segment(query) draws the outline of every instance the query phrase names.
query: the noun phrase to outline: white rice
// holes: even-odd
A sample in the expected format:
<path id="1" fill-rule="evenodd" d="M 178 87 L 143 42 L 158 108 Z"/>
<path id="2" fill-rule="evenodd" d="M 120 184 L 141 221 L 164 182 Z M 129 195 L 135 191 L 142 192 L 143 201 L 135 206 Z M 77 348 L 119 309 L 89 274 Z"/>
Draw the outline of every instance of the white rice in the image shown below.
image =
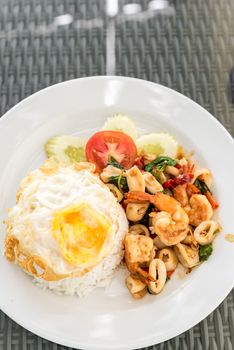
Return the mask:
<path id="1" fill-rule="evenodd" d="M 128 229 L 128 222 L 124 210 L 119 204 L 114 196 L 98 177 L 85 170 L 78 171 L 73 169 L 73 167 L 61 167 L 57 173 L 48 176 L 40 170 L 36 170 L 23 180 L 20 187 L 21 195 L 19 201 L 9 212 L 8 219 L 11 224 L 11 234 L 19 240 L 21 246 L 33 256 L 35 255 L 43 258 L 48 264 L 54 273 L 58 275 L 70 275 L 82 272 L 89 267 L 89 263 L 80 266 L 76 266 L 69 263 L 62 255 L 60 245 L 54 238 L 51 231 L 55 211 L 60 210 L 71 205 L 84 202 L 94 208 L 96 208 L 110 221 L 111 227 L 109 234 L 109 238 L 102 247 L 103 251 L 98 255 L 96 261 L 100 258 L 102 259 L 93 269 L 82 277 L 71 278 L 71 277 L 58 281 L 47 282 L 42 278 L 34 277 L 33 282 L 38 286 L 45 289 L 49 289 L 58 294 L 85 296 L 95 288 L 108 285 L 115 270 L 120 263 L 123 257 L 123 242 L 124 236 Z M 42 274 L 44 271 L 37 266 L 37 272 Z M 104 255 L 107 249 L 109 252 L 108 256 L 103 258 Z"/>
<path id="2" fill-rule="evenodd" d="M 48 289 L 60 295 L 76 295 L 80 297 L 86 296 L 94 289 L 98 287 L 105 287 L 109 285 L 111 281 L 113 274 L 120 264 L 123 258 L 124 252 L 123 240 L 126 232 L 126 227 L 120 227 L 123 229 L 119 229 L 115 238 L 115 242 L 111 252 L 108 256 L 98 263 L 98 265 L 82 277 L 70 278 L 66 278 L 62 280 L 51 282 L 46 281 L 40 278 L 34 278 L 33 281 L 36 285 L 44 289 Z"/>

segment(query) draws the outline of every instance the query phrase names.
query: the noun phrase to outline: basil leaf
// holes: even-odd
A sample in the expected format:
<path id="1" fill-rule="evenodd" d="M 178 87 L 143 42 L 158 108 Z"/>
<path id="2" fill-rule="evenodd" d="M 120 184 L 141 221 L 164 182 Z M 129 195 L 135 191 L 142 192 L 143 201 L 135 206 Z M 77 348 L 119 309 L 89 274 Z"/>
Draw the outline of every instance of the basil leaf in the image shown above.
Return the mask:
<path id="1" fill-rule="evenodd" d="M 107 165 L 111 165 L 115 167 L 120 169 L 124 169 L 120 163 L 118 162 L 117 161 L 114 157 L 110 156 L 109 160 Z"/>
<path id="2" fill-rule="evenodd" d="M 154 169 L 155 169 L 162 172 L 168 164 L 169 165 L 174 166 L 177 164 L 176 160 L 173 159 L 169 157 L 165 156 L 159 156 L 154 160 L 146 165 L 145 164 L 144 170 L 148 172 L 150 172 Z"/>
<path id="3" fill-rule="evenodd" d="M 200 246 L 199 251 L 199 259 L 200 261 L 204 261 L 208 260 L 208 259 L 212 253 L 213 251 L 212 245 L 211 244 L 207 244 L 209 245 Z"/>
<path id="4" fill-rule="evenodd" d="M 126 176 L 121 175 L 117 176 L 119 175 L 115 176 L 113 176 L 109 177 L 108 182 L 114 184 L 118 189 L 119 187 L 119 190 L 124 192 L 128 192 L 129 190 L 127 182 L 127 180 Z"/>
<path id="5" fill-rule="evenodd" d="M 211 192 L 209 188 L 204 181 L 201 180 L 197 178 L 194 183 L 194 184 L 199 190 L 202 194 L 204 194 L 208 192 L 212 193 Z"/>
<path id="6" fill-rule="evenodd" d="M 150 219 L 149 214 L 153 211 L 154 207 L 154 205 L 152 204 L 150 204 L 146 212 L 143 217 L 139 222 L 141 224 L 146 226 L 147 228 L 149 225 L 149 221 Z"/>

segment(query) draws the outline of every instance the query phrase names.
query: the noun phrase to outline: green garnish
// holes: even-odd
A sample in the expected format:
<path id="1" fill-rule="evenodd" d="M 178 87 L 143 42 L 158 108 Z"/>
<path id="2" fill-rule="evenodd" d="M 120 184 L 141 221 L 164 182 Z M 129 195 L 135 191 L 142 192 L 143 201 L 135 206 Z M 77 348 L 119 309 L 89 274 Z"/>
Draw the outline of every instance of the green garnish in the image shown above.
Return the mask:
<path id="1" fill-rule="evenodd" d="M 74 162 L 84 160 L 86 159 L 85 154 L 84 148 L 83 147 L 79 147 L 69 146 L 64 150 L 64 152 L 69 158 L 71 162 Z"/>
<path id="2" fill-rule="evenodd" d="M 124 169 L 122 166 L 114 157 L 110 156 L 109 160 L 107 165 L 111 165 L 115 167 L 120 169 Z"/>
<path id="3" fill-rule="evenodd" d="M 199 259 L 200 261 L 204 261 L 208 260 L 208 259 L 212 253 L 213 251 L 212 245 L 211 244 L 207 244 L 209 245 L 200 246 L 199 251 Z"/>
<path id="4" fill-rule="evenodd" d="M 86 160 L 85 149 L 86 141 L 76 136 L 68 135 L 62 136 L 55 136 L 48 139 L 45 145 L 45 152 L 48 157 L 53 157 L 57 162 L 61 162 L 69 165 L 75 162 L 82 162 Z"/>
<path id="5" fill-rule="evenodd" d="M 144 147 L 139 147 L 138 150 L 139 152 L 143 152 L 142 151 L 146 153 L 155 154 L 162 154 L 164 152 L 164 148 L 159 144 L 148 144 L 144 145 Z"/>
<path id="6" fill-rule="evenodd" d="M 143 217 L 139 222 L 141 224 L 147 227 L 149 226 L 149 218 L 150 220 L 149 214 L 153 211 L 154 207 L 154 205 L 152 204 L 150 204 L 146 212 Z"/>
<path id="7" fill-rule="evenodd" d="M 158 170 L 155 168 L 153 168 L 151 172 L 152 174 L 161 185 L 163 183 L 162 178 L 162 172 Z"/>
<path id="8" fill-rule="evenodd" d="M 164 171 L 165 167 L 168 165 L 174 166 L 177 164 L 176 160 L 173 159 L 169 157 L 165 156 L 159 156 L 154 160 L 146 165 L 144 168 L 144 170 L 150 172 L 154 169 L 155 171 L 155 169 L 161 172 Z"/>
<path id="9" fill-rule="evenodd" d="M 118 175 L 120 176 L 113 176 L 109 177 L 108 182 L 108 183 L 112 183 L 113 184 L 117 187 L 118 187 L 121 192 L 128 192 L 129 190 L 127 182 L 127 180 L 126 176 L 122 175 Z"/>
<path id="10" fill-rule="evenodd" d="M 208 192 L 212 193 L 211 192 L 209 188 L 204 181 L 201 180 L 197 178 L 194 183 L 194 184 L 199 190 L 202 194 L 204 194 Z"/>

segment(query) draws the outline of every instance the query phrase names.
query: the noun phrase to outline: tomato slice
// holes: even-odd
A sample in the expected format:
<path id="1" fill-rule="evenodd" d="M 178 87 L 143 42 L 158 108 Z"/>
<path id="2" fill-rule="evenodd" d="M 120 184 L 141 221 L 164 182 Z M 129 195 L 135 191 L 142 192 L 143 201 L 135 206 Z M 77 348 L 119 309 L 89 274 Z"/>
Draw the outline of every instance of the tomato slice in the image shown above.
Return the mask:
<path id="1" fill-rule="evenodd" d="M 128 135 L 118 131 L 101 131 L 94 134 L 88 141 L 86 145 L 86 154 L 87 160 L 96 164 L 97 170 L 99 173 L 106 166 L 111 157 L 113 158 L 125 168 L 130 168 L 133 164 L 137 155 L 137 151 L 136 146 L 133 140 Z"/>

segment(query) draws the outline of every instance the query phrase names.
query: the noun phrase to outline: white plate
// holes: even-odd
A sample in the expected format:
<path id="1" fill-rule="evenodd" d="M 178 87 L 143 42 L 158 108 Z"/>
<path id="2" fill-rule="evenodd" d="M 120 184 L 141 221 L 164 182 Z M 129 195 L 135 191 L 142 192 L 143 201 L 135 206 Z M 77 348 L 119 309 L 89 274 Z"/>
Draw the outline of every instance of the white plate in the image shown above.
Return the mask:
<path id="1" fill-rule="evenodd" d="M 234 168 L 231 162 L 234 146 L 233 140 L 227 132 L 208 112 L 186 97 L 165 87 L 141 80 L 121 77 L 95 77 L 73 80 L 53 86 L 33 95 L 20 103 L 8 112 L 0 121 L 0 147 L 1 151 L 0 164 L 0 204 L 1 222 L 6 216 L 6 209 L 14 204 L 16 191 L 20 180 L 28 171 L 39 166 L 44 161 L 43 145 L 48 138 L 56 134 L 76 134 L 87 136 L 100 129 L 107 116 L 120 111 L 130 115 L 142 131 L 166 131 L 174 135 L 180 143 L 190 150 L 195 150 L 195 157 L 201 165 L 205 165 L 212 170 L 215 182 L 214 192 L 220 203 L 219 216 L 224 229 L 215 242 L 214 252 L 209 260 L 190 274 L 183 278 L 177 274 L 161 294 L 155 297 L 149 295 L 142 300 L 136 301 L 131 298 L 124 287 L 123 277 L 117 275 L 112 286 L 108 291 L 98 290 L 86 298 L 62 297 L 37 288 L 25 274 L 16 266 L 7 262 L 3 256 L 4 226 L 0 226 L 0 277 L 1 281 L 0 296 L 0 308 L 18 323 L 32 332 L 55 342 L 76 348 L 95 349 L 133 349 L 159 343 L 180 334 L 196 324 L 214 310 L 226 296 L 233 286 L 233 274 L 229 271 L 234 265 L 234 245 L 227 242 L 224 238 L 224 233 L 233 233 L 233 218 L 232 201 L 234 197 L 234 189 L 232 185 L 234 177 Z"/>

